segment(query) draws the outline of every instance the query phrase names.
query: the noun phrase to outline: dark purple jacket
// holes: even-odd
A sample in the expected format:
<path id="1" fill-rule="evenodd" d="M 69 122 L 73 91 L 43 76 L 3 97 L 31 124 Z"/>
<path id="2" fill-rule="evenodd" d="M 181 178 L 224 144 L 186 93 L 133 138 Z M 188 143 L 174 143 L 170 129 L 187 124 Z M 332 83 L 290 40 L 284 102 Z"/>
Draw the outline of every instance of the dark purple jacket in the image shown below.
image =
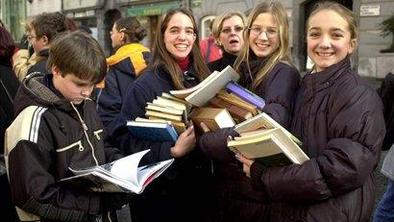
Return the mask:
<path id="1" fill-rule="evenodd" d="M 227 147 L 227 135 L 237 135 L 232 129 L 226 129 L 215 132 L 211 132 L 203 135 L 199 143 L 205 154 L 209 156 L 214 162 L 215 179 L 218 213 L 218 221 L 261 221 L 266 211 L 263 203 L 265 199 L 264 193 L 253 190 L 250 184 L 250 179 L 246 177 L 233 154 Z M 283 126 L 288 128 L 290 123 L 294 97 L 299 86 L 300 76 L 297 70 L 293 67 L 284 63 L 277 63 L 274 67 L 265 77 L 264 81 L 260 84 L 254 92 L 266 101 L 266 105 L 263 110 Z M 248 68 L 243 68 L 241 74 L 240 84 L 245 87 L 250 87 L 249 73 L 247 73 Z M 262 65 L 264 65 L 263 61 L 254 61 L 252 65 L 252 71 L 253 75 L 257 72 Z"/>
<path id="2" fill-rule="evenodd" d="M 283 167 L 271 167 L 265 170 L 256 161 L 251 168 L 252 183 L 255 189 L 263 191 L 272 202 L 270 217 L 264 220 L 279 221 L 322 221 L 329 222 L 356 221 L 361 222 L 369 220 L 374 204 L 374 193 L 373 172 L 379 160 L 381 147 L 385 131 L 382 109 L 382 104 L 376 92 L 367 86 L 357 74 L 351 70 L 350 60 L 347 58 L 319 73 L 307 74 L 303 79 L 295 104 L 295 116 L 292 122 L 292 132 L 303 141 L 303 149 L 311 159 L 300 165 L 295 164 Z"/>

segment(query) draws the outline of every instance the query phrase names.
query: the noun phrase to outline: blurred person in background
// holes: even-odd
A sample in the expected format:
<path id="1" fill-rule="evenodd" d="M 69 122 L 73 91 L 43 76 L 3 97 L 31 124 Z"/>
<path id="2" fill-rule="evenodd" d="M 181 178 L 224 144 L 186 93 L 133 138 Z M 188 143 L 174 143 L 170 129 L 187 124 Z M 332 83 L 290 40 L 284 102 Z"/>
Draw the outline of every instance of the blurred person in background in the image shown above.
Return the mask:
<path id="1" fill-rule="evenodd" d="M 25 33 L 21 39 L 19 50 L 13 55 L 13 60 L 12 58 L 13 63 L 12 67 L 14 72 L 15 72 L 16 77 L 21 81 L 24 79 L 29 69 L 32 65 L 36 64 L 39 59 L 32 46 L 30 43 L 29 38 L 31 31 L 32 27 L 31 26 L 31 19 L 30 19 L 26 21 L 25 29 Z"/>
<path id="2" fill-rule="evenodd" d="M 150 50 L 140 43 L 147 34 L 145 29 L 141 25 L 139 21 L 134 17 L 128 17 L 124 18 L 121 18 L 114 23 L 111 33 L 112 46 L 116 53 L 106 59 L 109 70 L 107 74 L 103 85 L 99 85 L 100 89 L 98 90 L 96 99 L 97 105 L 97 110 L 103 122 L 105 128 L 111 136 L 112 130 L 111 124 L 116 116 L 119 114 L 127 88 L 142 72 L 148 66 L 151 55 Z"/>
<path id="3" fill-rule="evenodd" d="M 221 50 L 216 43 L 215 40 L 214 36 L 212 34 L 213 19 L 210 23 L 209 30 L 211 32 L 208 37 L 204 38 L 205 39 L 200 40 L 199 44 L 200 48 L 201 54 L 206 64 L 207 63 L 208 63 L 216 60 L 221 58 L 222 56 L 222 52 Z"/>
<path id="4" fill-rule="evenodd" d="M 3 153 L 4 151 L 4 132 L 14 119 L 13 113 L 13 100 L 19 86 L 19 82 L 14 73 L 11 66 L 11 59 L 16 47 L 10 33 L 2 26 L 0 26 L 0 194 L 1 198 L 0 205 L 0 210 L 3 221 L 17 221 L 16 213 L 10 197 L 10 190 L 5 168 Z"/>
<path id="5" fill-rule="evenodd" d="M 215 39 L 216 43 L 221 49 L 223 53 L 221 58 L 212 62 L 208 63 L 208 67 L 209 67 L 211 71 L 220 71 L 224 69 L 227 65 L 233 66 L 238 54 L 242 48 L 244 44 L 243 35 L 243 31 L 245 27 L 246 19 L 244 14 L 240 12 L 236 11 L 229 10 L 216 17 L 213 23 L 212 33 Z"/>
<path id="6" fill-rule="evenodd" d="M 49 54 L 49 47 L 52 41 L 56 36 L 57 34 L 65 31 L 70 29 L 74 27 L 66 18 L 62 13 L 58 12 L 52 13 L 43 13 L 35 17 L 31 22 L 31 29 L 28 38 L 35 52 L 39 58 L 37 59 L 37 63 L 29 68 L 28 73 L 36 72 L 49 73 L 49 70 L 47 70 L 46 65 Z"/>

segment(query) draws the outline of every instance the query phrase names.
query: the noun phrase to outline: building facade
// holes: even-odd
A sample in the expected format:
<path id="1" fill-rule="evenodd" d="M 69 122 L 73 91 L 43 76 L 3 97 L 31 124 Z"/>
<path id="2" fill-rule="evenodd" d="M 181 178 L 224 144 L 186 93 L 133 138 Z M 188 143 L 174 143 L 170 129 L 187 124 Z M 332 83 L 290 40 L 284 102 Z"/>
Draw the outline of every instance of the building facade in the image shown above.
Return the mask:
<path id="1" fill-rule="evenodd" d="M 262 1 L 262 0 L 187 0 L 65 0 L 30 0 L 26 1 L 18 0 L 1 0 L 1 17 L 11 18 L 5 22 L 15 27 L 20 23 L 11 21 L 14 14 L 9 12 L 17 10 L 9 2 L 18 2 L 22 7 L 25 3 L 25 13 L 27 17 L 46 11 L 62 11 L 68 16 L 73 18 L 79 24 L 87 25 L 92 29 L 93 33 L 105 50 L 107 55 L 111 54 L 111 45 L 109 33 L 115 20 L 122 16 L 136 16 L 147 30 L 149 35 L 142 42 L 150 48 L 155 33 L 159 16 L 169 9 L 183 6 L 188 7 L 192 10 L 199 25 L 200 37 L 206 37 L 209 33 L 209 23 L 216 15 L 230 9 L 246 12 Z M 393 38 L 392 33 L 385 37 L 382 36 L 382 27 L 380 23 L 394 14 L 394 0 L 336 0 L 350 9 L 355 13 L 359 26 L 359 46 L 353 57 L 353 65 L 361 75 L 374 78 L 382 78 L 389 72 L 394 72 L 394 53 L 385 51 L 392 44 Z M 310 66 L 306 55 L 305 32 L 305 23 L 313 5 L 320 0 L 279 0 L 285 7 L 290 20 L 290 36 L 291 50 L 294 62 L 301 71 L 305 71 Z M 23 10 L 18 8 L 19 14 L 23 14 Z"/>

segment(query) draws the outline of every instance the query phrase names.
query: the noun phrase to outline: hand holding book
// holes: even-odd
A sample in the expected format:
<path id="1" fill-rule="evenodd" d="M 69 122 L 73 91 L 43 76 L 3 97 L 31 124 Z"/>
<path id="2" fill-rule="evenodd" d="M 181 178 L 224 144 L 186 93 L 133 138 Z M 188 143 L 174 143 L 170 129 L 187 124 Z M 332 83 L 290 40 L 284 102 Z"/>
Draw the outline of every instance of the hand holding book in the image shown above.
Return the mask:
<path id="1" fill-rule="evenodd" d="M 172 157 L 177 158 L 181 157 L 192 151 L 195 147 L 196 139 L 193 125 L 192 124 L 189 128 L 180 135 L 179 136 L 174 146 L 172 147 L 171 148 L 171 153 Z"/>

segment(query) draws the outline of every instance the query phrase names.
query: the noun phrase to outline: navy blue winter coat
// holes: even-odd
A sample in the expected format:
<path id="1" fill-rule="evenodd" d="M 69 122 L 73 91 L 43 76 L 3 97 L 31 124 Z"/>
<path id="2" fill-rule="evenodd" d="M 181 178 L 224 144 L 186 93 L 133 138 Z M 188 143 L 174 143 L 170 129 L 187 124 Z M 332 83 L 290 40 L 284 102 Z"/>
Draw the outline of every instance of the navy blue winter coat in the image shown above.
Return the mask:
<path id="1" fill-rule="evenodd" d="M 150 185 L 142 194 L 135 197 L 131 204 L 132 219 L 138 221 L 208 221 L 208 218 L 211 201 L 208 200 L 212 195 L 211 190 L 210 163 L 202 154 L 197 147 L 194 151 L 181 158 L 176 159 L 173 165 L 161 176 Z M 150 163 L 171 158 L 170 149 L 174 144 L 173 142 L 156 142 L 144 140 L 133 137 L 126 127 L 126 121 L 135 119 L 137 117 L 145 117 L 145 107 L 147 102 L 151 102 L 163 92 L 167 92 L 176 89 L 167 70 L 163 67 L 156 69 L 149 69 L 129 86 L 120 114 L 117 118 L 115 128 L 109 129 L 115 133 L 109 139 L 113 145 L 121 149 L 124 154 L 129 154 L 148 149 L 152 150 L 141 160 L 145 163 Z M 192 87 L 200 82 L 192 69 L 184 74 L 184 82 L 185 87 Z"/>

